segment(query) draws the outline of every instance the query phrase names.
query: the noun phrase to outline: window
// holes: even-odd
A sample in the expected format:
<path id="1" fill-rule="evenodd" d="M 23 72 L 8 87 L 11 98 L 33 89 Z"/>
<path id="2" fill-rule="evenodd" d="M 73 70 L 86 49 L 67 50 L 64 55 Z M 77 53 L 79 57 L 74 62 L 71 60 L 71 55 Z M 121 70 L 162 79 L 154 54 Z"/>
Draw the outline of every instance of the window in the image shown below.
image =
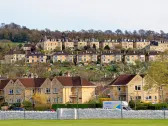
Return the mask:
<path id="1" fill-rule="evenodd" d="M 9 103 L 13 103 L 13 99 L 9 99 L 8 103 L 9 101 Z"/>
<path id="2" fill-rule="evenodd" d="M 13 95 L 13 89 L 10 89 L 9 92 L 10 95 Z"/>
<path id="3" fill-rule="evenodd" d="M 152 96 L 148 96 L 147 95 L 146 100 L 152 100 Z"/>
<path id="4" fill-rule="evenodd" d="M 50 94 L 50 88 L 46 88 L 46 94 Z"/>
<path id="5" fill-rule="evenodd" d="M 41 89 L 39 87 L 38 92 L 39 93 L 41 93 Z"/>
<path id="6" fill-rule="evenodd" d="M 54 102 L 57 103 L 58 103 L 58 102 L 57 98 L 54 98 Z"/>
<path id="7" fill-rule="evenodd" d="M 21 103 L 21 99 L 16 99 L 17 104 L 18 103 Z"/>
<path id="8" fill-rule="evenodd" d="M 47 103 L 50 103 L 51 101 L 49 97 L 47 100 Z"/>
<path id="9" fill-rule="evenodd" d="M 62 104 L 62 98 L 59 99 Z"/>
<path id="10" fill-rule="evenodd" d="M 121 87 L 120 86 L 116 88 L 118 88 L 118 91 L 121 91 Z"/>
<path id="11" fill-rule="evenodd" d="M 152 98 L 150 95 L 148 99 L 151 100 Z"/>
<path id="12" fill-rule="evenodd" d="M 155 100 L 157 100 L 157 96 L 155 96 Z"/>
<path id="13" fill-rule="evenodd" d="M 33 95 L 35 93 L 35 89 L 33 89 L 32 91 Z"/>
<path id="14" fill-rule="evenodd" d="M 136 100 L 141 100 L 141 96 L 136 96 Z"/>
<path id="15" fill-rule="evenodd" d="M 135 90 L 141 90 L 141 86 L 139 85 L 137 86 L 135 86 Z"/>
<path id="16" fill-rule="evenodd" d="M 16 94 L 21 94 L 21 89 L 16 89 Z"/>
<path id="17" fill-rule="evenodd" d="M 58 93 L 58 89 L 56 88 L 54 88 L 53 91 L 54 95 L 56 93 Z"/>

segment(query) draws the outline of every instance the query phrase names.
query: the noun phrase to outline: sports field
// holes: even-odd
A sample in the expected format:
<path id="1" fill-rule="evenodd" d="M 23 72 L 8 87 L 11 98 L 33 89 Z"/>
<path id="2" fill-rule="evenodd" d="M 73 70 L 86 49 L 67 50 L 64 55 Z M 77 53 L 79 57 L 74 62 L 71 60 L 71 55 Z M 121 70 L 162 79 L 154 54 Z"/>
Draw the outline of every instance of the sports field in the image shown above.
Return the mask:
<path id="1" fill-rule="evenodd" d="M 168 120 L 43 120 L 45 121 L 39 120 L 4 120 L 0 121 L 0 126 L 168 126 Z"/>

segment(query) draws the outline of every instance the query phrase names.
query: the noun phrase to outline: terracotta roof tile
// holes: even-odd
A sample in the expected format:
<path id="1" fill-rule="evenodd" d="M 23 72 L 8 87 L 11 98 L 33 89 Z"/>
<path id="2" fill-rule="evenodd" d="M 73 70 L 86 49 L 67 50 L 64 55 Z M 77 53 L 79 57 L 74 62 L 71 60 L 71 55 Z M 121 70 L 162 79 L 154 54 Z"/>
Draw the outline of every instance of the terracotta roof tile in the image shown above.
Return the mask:
<path id="1" fill-rule="evenodd" d="M 6 80 L 0 80 L 0 89 L 4 89 L 6 85 L 7 85 L 10 80 L 8 79 Z"/>
<path id="2" fill-rule="evenodd" d="M 57 80 L 64 86 L 96 86 L 94 84 L 88 81 L 87 80 L 80 77 L 56 77 Z"/>
<path id="3" fill-rule="evenodd" d="M 46 79 L 44 78 L 22 78 L 24 79 L 19 79 L 20 82 L 26 87 L 39 87 L 43 84 Z"/>
<path id="4" fill-rule="evenodd" d="M 108 85 L 126 85 L 137 75 L 121 75 L 118 77 L 113 81 Z"/>

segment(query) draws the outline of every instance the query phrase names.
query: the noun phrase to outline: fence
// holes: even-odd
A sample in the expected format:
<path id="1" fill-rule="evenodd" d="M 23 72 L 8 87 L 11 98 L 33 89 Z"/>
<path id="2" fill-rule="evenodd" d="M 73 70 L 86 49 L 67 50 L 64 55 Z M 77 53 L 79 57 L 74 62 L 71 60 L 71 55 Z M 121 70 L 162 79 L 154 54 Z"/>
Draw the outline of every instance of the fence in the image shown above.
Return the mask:
<path id="1" fill-rule="evenodd" d="M 129 111 L 125 111 L 106 109 L 59 109 L 55 112 L 43 111 L 42 112 L 38 111 L 0 111 L 0 120 L 13 119 L 24 119 L 45 120 L 68 119 L 107 119 L 121 119 L 119 118 L 128 119 L 168 119 L 168 110 L 145 110 L 135 111 L 133 110 Z"/>

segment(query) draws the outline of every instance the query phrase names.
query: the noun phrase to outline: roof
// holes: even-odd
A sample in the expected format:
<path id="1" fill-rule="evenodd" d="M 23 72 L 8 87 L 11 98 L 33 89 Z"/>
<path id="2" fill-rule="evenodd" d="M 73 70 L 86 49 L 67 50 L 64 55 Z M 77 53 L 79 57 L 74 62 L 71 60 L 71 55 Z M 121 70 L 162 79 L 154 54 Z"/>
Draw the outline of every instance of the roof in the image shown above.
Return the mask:
<path id="1" fill-rule="evenodd" d="M 6 80 L 8 78 L 4 77 L 0 77 L 0 80 Z"/>
<path id="2" fill-rule="evenodd" d="M 146 54 L 142 51 L 129 51 L 125 54 L 128 55 L 144 55 Z"/>
<path id="3" fill-rule="evenodd" d="M 148 55 L 158 55 L 162 52 L 156 51 L 152 51 L 148 52 Z"/>
<path id="4" fill-rule="evenodd" d="M 64 51 L 59 51 L 53 54 L 54 55 L 73 55 L 73 53 L 69 53 Z"/>
<path id="5" fill-rule="evenodd" d="M 89 54 L 97 55 L 97 52 L 94 50 L 84 50 L 86 51 L 82 51 L 78 52 L 78 55 L 91 55 Z"/>
<path id="6" fill-rule="evenodd" d="M 87 80 L 80 77 L 56 77 L 57 80 L 64 86 L 95 86 L 95 85 Z"/>
<path id="7" fill-rule="evenodd" d="M 113 81 L 108 85 L 126 85 L 137 75 L 121 75 L 118 77 Z"/>
<path id="8" fill-rule="evenodd" d="M 102 52 L 102 55 L 121 55 L 122 54 L 121 51 L 115 50 L 111 51 L 113 50 L 108 50 L 110 51 L 106 51 Z"/>
<path id="9" fill-rule="evenodd" d="M 31 53 L 25 56 L 27 56 L 27 57 L 31 56 L 35 56 L 39 57 L 40 56 L 46 56 L 44 54 L 38 53 Z"/>
<path id="10" fill-rule="evenodd" d="M 20 54 L 26 54 L 24 52 L 19 50 L 15 51 L 14 50 L 10 50 L 7 54 L 7 55 Z"/>
<path id="11" fill-rule="evenodd" d="M 10 80 L 8 79 L 6 80 L 0 80 L 0 89 L 4 89 L 6 85 L 7 85 Z"/>
<path id="12" fill-rule="evenodd" d="M 19 79 L 19 80 L 26 88 L 31 87 L 39 87 L 43 84 L 46 79 L 44 78 L 21 78 L 23 79 Z"/>

